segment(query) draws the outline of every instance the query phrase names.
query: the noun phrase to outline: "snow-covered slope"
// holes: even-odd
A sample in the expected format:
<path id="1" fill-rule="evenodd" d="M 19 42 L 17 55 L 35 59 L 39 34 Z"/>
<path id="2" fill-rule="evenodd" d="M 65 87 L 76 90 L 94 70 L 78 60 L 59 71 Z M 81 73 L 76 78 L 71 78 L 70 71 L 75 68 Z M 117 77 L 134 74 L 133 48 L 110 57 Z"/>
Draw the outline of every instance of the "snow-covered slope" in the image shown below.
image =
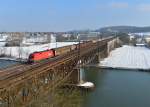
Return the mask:
<path id="1" fill-rule="evenodd" d="M 149 49 L 145 47 L 138 47 L 128 46 L 124 46 L 122 47 L 117 49 L 111 52 L 109 57 L 100 62 L 100 66 L 115 68 L 120 68 L 135 69 L 143 69 L 145 70 L 150 69 L 150 49 Z"/>

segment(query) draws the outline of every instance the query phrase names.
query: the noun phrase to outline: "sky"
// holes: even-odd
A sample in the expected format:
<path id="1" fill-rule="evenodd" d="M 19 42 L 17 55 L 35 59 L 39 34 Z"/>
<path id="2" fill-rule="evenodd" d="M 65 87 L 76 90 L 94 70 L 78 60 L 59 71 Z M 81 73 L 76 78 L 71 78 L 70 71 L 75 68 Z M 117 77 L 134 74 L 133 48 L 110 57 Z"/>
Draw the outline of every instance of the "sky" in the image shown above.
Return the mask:
<path id="1" fill-rule="evenodd" d="M 15 32 L 16 31 L 47 31 L 52 32 L 59 31 L 79 30 L 88 29 L 97 29 L 102 27 L 111 26 L 121 25 L 142 26 L 150 26 L 150 0 L 0 0 L 0 31 L 7 31 L 11 32 L 11 31 Z"/>

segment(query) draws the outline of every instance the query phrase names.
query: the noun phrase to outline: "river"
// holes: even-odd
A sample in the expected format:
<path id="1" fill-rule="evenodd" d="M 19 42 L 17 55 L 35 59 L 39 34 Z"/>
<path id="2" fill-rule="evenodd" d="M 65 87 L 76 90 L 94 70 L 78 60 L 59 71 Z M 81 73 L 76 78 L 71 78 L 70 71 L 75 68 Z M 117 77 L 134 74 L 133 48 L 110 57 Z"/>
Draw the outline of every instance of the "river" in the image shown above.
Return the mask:
<path id="1" fill-rule="evenodd" d="M 146 72 L 133 71 L 127 70 L 102 70 L 98 68 L 85 68 L 84 71 L 86 80 L 94 83 L 96 87 L 95 88 L 92 92 L 89 93 L 84 100 L 84 106 L 82 107 L 150 107 L 150 73 Z"/>
<path id="2" fill-rule="evenodd" d="M 18 63 L 19 62 L 5 60 L 1 59 L 0 60 L 0 69 L 5 68 L 9 66 L 11 66 Z"/>

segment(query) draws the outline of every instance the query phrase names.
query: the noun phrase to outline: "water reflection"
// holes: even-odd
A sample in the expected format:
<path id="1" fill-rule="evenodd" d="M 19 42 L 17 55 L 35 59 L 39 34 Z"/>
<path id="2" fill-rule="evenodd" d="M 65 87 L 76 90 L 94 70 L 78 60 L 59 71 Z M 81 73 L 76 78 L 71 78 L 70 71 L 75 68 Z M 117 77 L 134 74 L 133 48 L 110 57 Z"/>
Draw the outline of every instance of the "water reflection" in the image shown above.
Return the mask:
<path id="1" fill-rule="evenodd" d="M 102 70 L 95 68 L 87 68 L 85 69 L 86 73 L 86 78 L 87 80 L 92 82 L 96 85 L 96 89 L 86 97 L 84 104 L 85 104 L 84 107 L 150 107 L 150 100 L 149 102 L 150 96 L 150 84 L 149 86 L 150 80 L 150 73 L 144 72 L 140 72 L 125 70 Z"/>

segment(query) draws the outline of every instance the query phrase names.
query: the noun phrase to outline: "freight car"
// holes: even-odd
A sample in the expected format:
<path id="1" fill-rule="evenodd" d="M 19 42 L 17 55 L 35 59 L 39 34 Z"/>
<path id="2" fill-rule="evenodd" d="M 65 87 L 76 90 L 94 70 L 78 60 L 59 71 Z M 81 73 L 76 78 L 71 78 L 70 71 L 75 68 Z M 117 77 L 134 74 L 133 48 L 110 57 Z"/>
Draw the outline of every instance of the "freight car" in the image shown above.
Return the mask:
<path id="1" fill-rule="evenodd" d="M 76 50 L 76 45 L 68 45 L 70 46 L 59 47 L 61 48 L 57 48 L 53 49 L 55 50 L 55 55 L 58 56 L 64 54 L 65 54 L 71 51 Z"/>

